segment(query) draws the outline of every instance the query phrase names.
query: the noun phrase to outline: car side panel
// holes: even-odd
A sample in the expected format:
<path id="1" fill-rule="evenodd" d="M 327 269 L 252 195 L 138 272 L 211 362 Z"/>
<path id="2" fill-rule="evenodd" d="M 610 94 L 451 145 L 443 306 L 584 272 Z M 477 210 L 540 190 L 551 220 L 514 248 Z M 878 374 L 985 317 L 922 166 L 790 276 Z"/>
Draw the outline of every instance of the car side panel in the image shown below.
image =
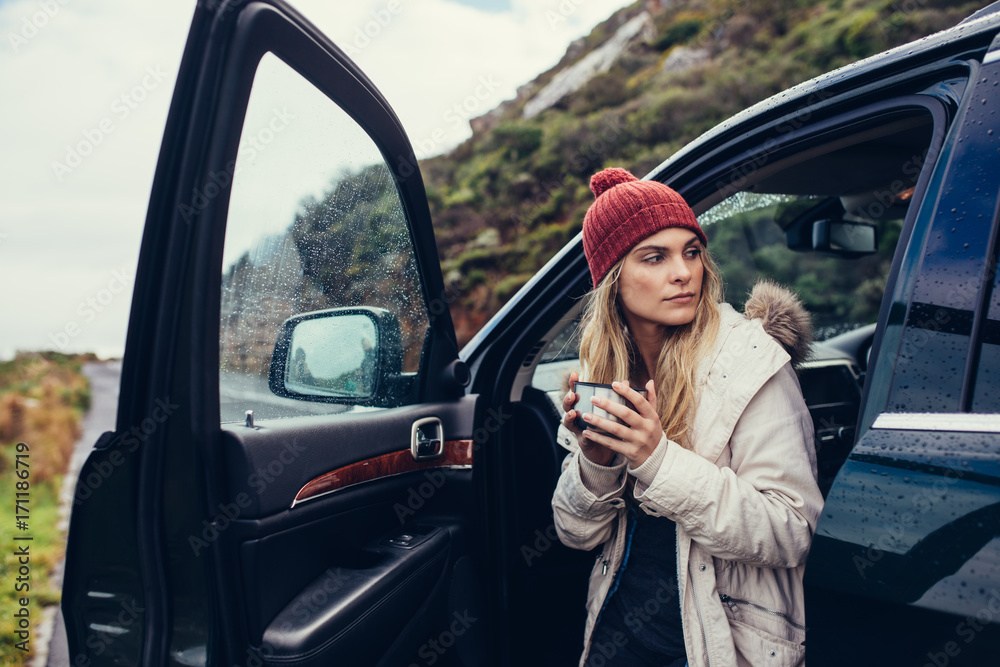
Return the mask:
<path id="1" fill-rule="evenodd" d="M 867 664 L 981 664 L 1000 643 L 1000 593 L 995 586 L 1000 570 L 1000 428 L 969 428 L 967 366 L 975 357 L 973 326 L 984 288 L 991 280 L 992 234 L 997 208 L 1000 125 L 993 111 L 1000 106 L 1000 67 L 987 55 L 987 65 L 972 73 L 970 86 L 942 153 L 941 174 L 922 204 L 920 219 L 907 252 L 917 273 L 900 276 L 900 290 L 883 326 L 901 326 L 901 335 L 885 337 L 899 347 L 879 349 L 861 435 L 832 486 L 814 541 L 807 566 L 810 664 L 839 664 L 846 635 Z M 902 321 L 890 321 L 905 311 Z"/>

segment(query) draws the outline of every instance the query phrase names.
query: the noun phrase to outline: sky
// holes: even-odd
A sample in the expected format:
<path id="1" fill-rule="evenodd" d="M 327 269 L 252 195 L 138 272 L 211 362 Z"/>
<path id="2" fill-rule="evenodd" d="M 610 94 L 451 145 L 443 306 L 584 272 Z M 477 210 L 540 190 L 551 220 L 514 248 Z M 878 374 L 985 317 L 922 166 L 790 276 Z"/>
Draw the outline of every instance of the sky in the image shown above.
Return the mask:
<path id="1" fill-rule="evenodd" d="M 135 270 L 151 184 L 176 75 L 195 4 L 190 0 L 0 0 L 0 203 L 0 358 L 9 358 L 18 350 L 54 349 L 66 352 L 93 351 L 106 358 L 123 354 Z M 568 45 L 630 0 L 293 0 L 292 4 L 353 58 L 393 106 L 421 158 L 443 152 L 470 136 L 468 121 L 514 96 L 518 87 L 558 62 Z"/>

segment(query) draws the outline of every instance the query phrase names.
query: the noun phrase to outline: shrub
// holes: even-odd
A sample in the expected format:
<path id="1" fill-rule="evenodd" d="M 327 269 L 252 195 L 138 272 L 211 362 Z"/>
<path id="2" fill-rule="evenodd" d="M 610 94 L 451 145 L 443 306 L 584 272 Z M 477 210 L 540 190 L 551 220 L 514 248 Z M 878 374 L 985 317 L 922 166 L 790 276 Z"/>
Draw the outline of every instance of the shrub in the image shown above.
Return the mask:
<path id="1" fill-rule="evenodd" d="M 656 49 L 663 51 L 677 45 L 681 45 L 687 42 L 697 35 L 705 24 L 704 18 L 683 18 L 672 23 L 659 35 L 654 45 Z"/>
<path id="2" fill-rule="evenodd" d="M 878 12 L 873 9 L 868 9 L 855 15 L 846 30 L 843 40 L 844 44 L 844 49 L 851 57 L 862 58 L 885 47 L 885 41 L 881 36 L 878 28 L 879 18 Z"/>
<path id="3" fill-rule="evenodd" d="M 470 288 L 480 284 L 484 284 L 489 280 L 486 272 L 481 269 L 471 269 L 464 278 L 464 284 L 466 288 Z"/>
<path id="4" fill-rule="evenodd" d="M 614 71 L 598 74 L 593 78 L 575 95 L 569 106 L 570 112 L 579 115 L 586 115 L 604 107 L 618 106 L 627 99 L 627 90 L 622 75 Z"/>
<path id="5" fill-rule="evenodd" d="M 543 133 L 540 127 L 528 126 L 518 123 L 504 123 L 493 130 L 493 140 L 497 146 L 504 149 L 507 155 L 517 158 L 527 157 L 534 152 L 541 146 Z"/>

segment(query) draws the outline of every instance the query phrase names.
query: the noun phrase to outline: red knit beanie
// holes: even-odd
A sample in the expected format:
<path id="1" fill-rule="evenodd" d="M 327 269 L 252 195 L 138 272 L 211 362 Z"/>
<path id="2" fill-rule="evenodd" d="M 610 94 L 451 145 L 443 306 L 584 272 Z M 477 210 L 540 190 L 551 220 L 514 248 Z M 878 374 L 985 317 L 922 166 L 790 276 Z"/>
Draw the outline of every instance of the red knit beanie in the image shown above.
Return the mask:
<path id="1" fill-rule="evenodd" d="M 624 256 L 640 241 L 666 228 L 679 227 L 692 230 L 706 247 L 708 239 L 698 224 L 693 211 L 678 193 L 666 185 L 656 181 L 640 180 L 626 170 L 618 168 L 608 168 L 597 173 L 591 178 L 590 187 L 597 198 L 586 213 L 583 224 L 583 245 L 595 288 L 611 267 Z"/>

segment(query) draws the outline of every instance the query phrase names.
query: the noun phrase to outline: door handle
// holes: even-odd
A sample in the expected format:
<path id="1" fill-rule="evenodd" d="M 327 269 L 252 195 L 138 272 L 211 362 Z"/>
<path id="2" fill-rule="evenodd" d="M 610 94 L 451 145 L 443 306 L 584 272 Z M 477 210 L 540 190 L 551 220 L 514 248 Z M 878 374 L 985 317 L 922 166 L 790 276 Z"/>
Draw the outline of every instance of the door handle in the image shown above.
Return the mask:
<path id="1" fill-rule="evenodd" d="M 413 424 L 411 432 L 411 454 L 415 460 L 427 460 L 439 457 L 443 454 L 443 446 L 444 442 L 443 429 L 440 419 L 433 417 L 419 419 Z"/>

